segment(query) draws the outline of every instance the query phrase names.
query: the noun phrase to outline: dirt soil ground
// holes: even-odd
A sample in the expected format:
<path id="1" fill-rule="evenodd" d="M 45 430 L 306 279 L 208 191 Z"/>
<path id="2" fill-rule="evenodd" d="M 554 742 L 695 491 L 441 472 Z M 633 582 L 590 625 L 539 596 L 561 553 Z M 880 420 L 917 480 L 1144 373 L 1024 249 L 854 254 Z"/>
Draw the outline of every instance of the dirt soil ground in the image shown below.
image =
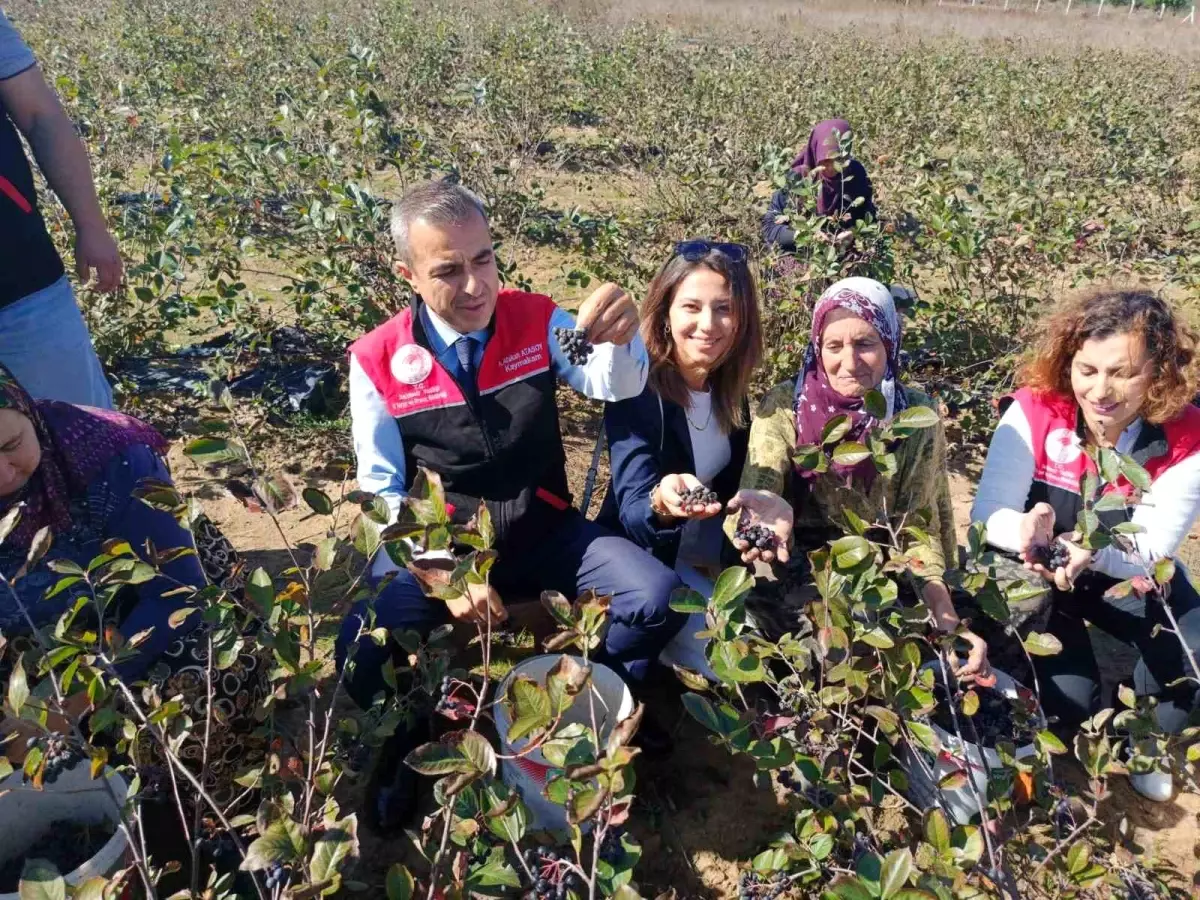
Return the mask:
<path id="1" fill-rule="evenodd" d="M 681 710 L 677 684 L 656 685 L 649 713 L 675 733 L 676 749 L 668 759 L 638 761 L 639 792 L 632 829 L 644 846 L 644 858 L 637 871 L 643 894 L 649 897 L 673 887 L 680 898 L 735 898 L 739 861 L 748 859 L 761 849 L 769 836 L 789 824 L 788 801 L 754 785 L 752 766 L 709 744 L 702 729 Z M 192 492 L 251 565 L 277 572 L 292 564 L 287 545 L 304 548 L 322 535 L 323 524 L 297 508 L 281 515 L 282 534 L 267 516 L 251 513 L 181 452 L 182 441 L 176 441 L 169 458 L 182 488 Z M 1105 820 L 1114 823 L 1127 816 L 1136 843 L 1163 856 L 1188 875 L 1197 872 L 1200 849 L 1200 796 L 1182 792 L 1171 804 L 1153 804 L 1139 798 L 1122 778 L 1115 778 Z M 352 456 L 347 433 L 332 429 L 279 433 L 258 441 L 257 456 L 268 469 L 286 471 L 295 482 L 318 486 L 335 496 L 341 482 L 330 477 L 329 460 Z M 572 488 L 578 504 L 598 430 L 599 406 L 574 399 L 564 405 L 563 429 L 568 450 Z M 365 834 L 360 879 L 378 885 L 387 866 L 413 853 L 408 841 L 383 842 Z M 1130 675 L 1136 657 L 1128 648 L 1105 635 L 1097 635 L 1098 656 L 1104 663 L 1106 679 L 1114 683 Z M 973 471 L 968 465 L 951 474 L 956 519 L 962 532 L 969 519 Z M 608 474 L 602 457 L 592 515 L 599 507 Z M 541 611 L 532 604 L 519 615 L 536 619 Z M 1068 763 L 1068 777 L 1082 778 L 1082 772 Z M 351 789 L 347 798 L 353 803 L 358 792 Z"/>

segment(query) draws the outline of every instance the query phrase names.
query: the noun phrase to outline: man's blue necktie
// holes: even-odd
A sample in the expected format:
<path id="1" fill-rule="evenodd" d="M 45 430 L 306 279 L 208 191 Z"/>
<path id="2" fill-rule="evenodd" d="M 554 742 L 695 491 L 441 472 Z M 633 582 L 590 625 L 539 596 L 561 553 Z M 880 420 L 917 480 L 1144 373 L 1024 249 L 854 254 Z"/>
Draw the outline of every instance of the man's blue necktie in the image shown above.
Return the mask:
<path id="1" fill-rule="evenodd" d="M 455 342 L 455 347 L 460 367 L 463 386 L 469 393 L 471 397 L 475 397 L 477 393 L 476 374 L 474 360 L 475 341 L 472 337 L 464 335 Z"/>

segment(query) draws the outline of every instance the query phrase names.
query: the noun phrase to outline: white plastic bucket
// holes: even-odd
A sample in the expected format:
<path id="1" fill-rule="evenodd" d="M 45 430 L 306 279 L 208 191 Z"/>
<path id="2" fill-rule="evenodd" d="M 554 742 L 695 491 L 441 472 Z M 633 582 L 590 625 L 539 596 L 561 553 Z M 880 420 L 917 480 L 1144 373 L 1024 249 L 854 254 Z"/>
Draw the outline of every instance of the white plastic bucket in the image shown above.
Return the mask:
<path id="1" fill-rule="evenodd" d="M 90 779 L 90 764 L 85 760 L 62 772 L 55 781 L 39 791 L 23 781 L 19 770 L 0 782 L 0 856 L 4 861 L 27 854 L 53 822 L 67 820 L 84 824 L 119 823 L 121 806 L 127 797 L 128 786 L 119 774 L 110 770 L 106 781 L 112 789 L 111 795 L 102 779 Z M 63 874 L 67 885 L 76 885 L 90 878 L 109 875 L 121 867 L 128 844 L 121 831 L 117 829 L 97 854 L 72 872 Z M 2 893 L 0 900 L 19 900 L 19 893 Z"/>
<path id="2" fill-rule="evenodd" d="M 916 805 L 928 809 L 940 805 L 955 824 L 967 824 L 981 811 L 969 784 L 953 789 L 940 789 L 936 786 L 948 775 L 966 770 L 980 798 L 988 800 L 989 770 L 1005 768 L 996 750 L 958 739 L 931 720 L 930 725 L 942 748 L 936 757 L 923 749 L 906 746 L 899 755 L 909 781 L 909 797 Z M 993 688 L 1011 700 L 1018 699 L 1021 685 L 1005 672 L 993 668 L 997 680 Z M 1030 743 L 1017 748 L 1015 756 L 1018 760 L 1035 754 L 1035 746 Z M 915 753 L 920 753 L 932 775 L 913 757 Z M 939 663 L 932 661 L 923 665 L 922 670 L 938 668 Z"/>
<path id="3" fill-rule="evenodd" d="M 543 792 L 552 766 L 537 748 L 517 758 L 501 760 L 501 776 L 505 783 L 519 792 L 531 816 L 530 829 L 550 831 L 565 830 L 567 826 L 564 809 L 546 799 Z M 599 740 L 603 745 L 614 726 L 633 712 L 633 697 L 623 680 L 610 668 L 593 662 L 589 690 L 593 691 Z M 513 679 L 522 675 L 544 686 L 547 673 L 562 659 L 562 654 L 548 654 L 530 658 L 517 665 L 502 681 L 497 695 L 500 700 L 506 697 Z M 507 738 L 510 723 L 504 704 L 499 701 L 492 709 L 504 756 L 517 753 L 530 743 L 525 737 L 511 744 Z M 579 694 L 565 714 L 559 727 L 577 723 L 591 725 L 591 708 L 587 690 Z M 582 658 L 572 657 L 579 665 L 585 663 Z"/>

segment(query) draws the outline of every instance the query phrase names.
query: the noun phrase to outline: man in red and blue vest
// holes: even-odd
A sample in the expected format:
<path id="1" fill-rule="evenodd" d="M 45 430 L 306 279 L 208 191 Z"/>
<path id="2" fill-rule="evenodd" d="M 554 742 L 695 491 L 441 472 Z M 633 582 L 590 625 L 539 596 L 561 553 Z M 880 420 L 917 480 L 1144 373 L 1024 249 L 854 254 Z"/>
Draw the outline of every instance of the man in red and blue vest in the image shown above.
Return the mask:
<path id="1" fill-rule="evenodd" d="M 96 195 L 87 155 L 72 123 L 39 70 L 32 53 L 4 15 L 0 11 L 0 360 L 35 398 L 57 400 L 98 407 L 112 407 L 112 395 L 58 253 L 39 210 L 34 177 L 19 135 L 24 135 L 49 184 L 64 205 L 75 228 L 75 269 L 81 283 L 86 283 L 94 269 L 96 289 L 113 292 L 121 282 L 122 262 Z"/>
<path id="2" fill-rule="evenodd" d="M 639 318 L 635 302 L 617 286 L 606 283 L 583 302 L 577 321 L 594 348 L 586 362 L 572 364 L 555 336 L 555 328 L 575 329 L 577 320 L 546 296 L 501 287 L 491 236 L 480 200 L 460 186 L 437 180 L 411 189 L 396 204 L 391 225 L 398 255 L 397 272 L 415 288 L 411 306 L 351 345 L 349 388 L 359 486 L 387 501 L 394 521 L 418 465 L 438 473 L 456 517 L 464 521 L 485 501 L 496 529 L 499 558 L 491 573 L 492 588 L 474 588 L 467 597 L 449 603 L 425 597 L 413 576 L 379 553 L 371 571 L 376 581 L 395 573 L 374 600 L 377 628 L 414 630 L 424 635 L 448 619 L 504 621 L 507 616 L 499 592 L 533 595 L 552 588 L 572 597 L 588 587 L 612 596 L 610 624 L 598 658 L 636 683 L 684 621 L 669 608 L 669 595 L 680 583 L 673 572 L 641 548 L 584 517 L 571 506 L 556 400 L 559 379 L 591 399 L 614 401 L 639 395 L 647 379 L 648 357 L 638 332 Z M 377 773 L 369 814 L 382 829 L 401 824 L 415 803 L 416 776 L 399 761 L 419 736 L 412 730 L 394 738 Z M 347 681 L 352 696 L 365 707 L 384 689 L 383 666 L 398 651 L 364 637 L 356 642 Z M 338 643 L 338 664 L 343 666 L 367 613 L 366 600 L 346 618 Z"/>

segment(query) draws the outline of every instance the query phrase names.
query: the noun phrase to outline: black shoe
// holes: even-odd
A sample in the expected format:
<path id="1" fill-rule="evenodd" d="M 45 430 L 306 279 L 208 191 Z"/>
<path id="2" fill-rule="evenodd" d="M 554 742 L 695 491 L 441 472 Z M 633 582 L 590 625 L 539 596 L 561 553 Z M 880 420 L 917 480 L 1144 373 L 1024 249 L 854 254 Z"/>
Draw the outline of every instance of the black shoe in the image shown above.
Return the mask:
<path id="1" fill-rule="evenodd" d="M 395 835 L 413 821 L 417 811 L 420 776 L 404 762 L 406 756 L 421 743 L 422 728 L 417 728 L 393 735 L 382 747 L 379 760 L 367 784 L 364 802 L 364 811 L 367 825 L 380 836 Z"/>

